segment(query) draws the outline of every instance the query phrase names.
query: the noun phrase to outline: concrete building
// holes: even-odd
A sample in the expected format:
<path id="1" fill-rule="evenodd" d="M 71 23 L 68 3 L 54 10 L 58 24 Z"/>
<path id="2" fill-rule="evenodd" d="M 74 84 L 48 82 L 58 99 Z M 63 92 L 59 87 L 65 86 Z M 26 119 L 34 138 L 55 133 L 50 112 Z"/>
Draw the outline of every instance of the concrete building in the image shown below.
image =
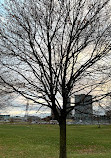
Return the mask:
<path id="1" fill-rule="evenodd" d="M 92 107 L 92 96 L 90 95 L 81 94 L 79 95 L 75 95 L 75 113 L 74 117 L 76 121 L 80 121 L 78 120 L 85 121 L 91 121 L 92 119 L 93 110 Z"/>

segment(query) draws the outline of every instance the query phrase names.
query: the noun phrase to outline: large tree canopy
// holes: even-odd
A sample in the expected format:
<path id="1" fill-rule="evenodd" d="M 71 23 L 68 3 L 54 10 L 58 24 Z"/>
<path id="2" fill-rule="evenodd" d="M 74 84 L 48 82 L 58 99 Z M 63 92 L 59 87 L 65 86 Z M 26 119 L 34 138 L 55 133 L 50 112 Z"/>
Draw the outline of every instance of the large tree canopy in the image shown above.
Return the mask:
<path id="1" fill-rule="evenodd" d="M 86 94 L 95 93 L 97 98 L 97 91 L 101 89 L 103 91 L 102 95 L 98 95 L 99 99 L 103 98 L 106 94 L 105 89 L 102 89 L 102 85 L 110 81 L 110 64 L 111 42 L 110 1 L 108 0 L 68 0 L 64 1 L 56 0 L 9 0 L 5 6 L 5 15 L 2 15 L 2 21 L 0 25 L 0 65 L 1 71 L 0 78 L 6 85 L 10 87 L 16 92 L 28 99 L 32 100 L 36 103 L 46 106 L 52 109 L 56 118 L 59 122 L 62 137 L 60 155 L 61 158 L 66 158 L 65 141 L 65 136 L 62 131 L 65 131 L 65 122 L 67 114 L 74 108 L 74 102 L 71 107 L 67 107 L 68 98 L 70 98 L 76 94 L 84 93 Z"/>

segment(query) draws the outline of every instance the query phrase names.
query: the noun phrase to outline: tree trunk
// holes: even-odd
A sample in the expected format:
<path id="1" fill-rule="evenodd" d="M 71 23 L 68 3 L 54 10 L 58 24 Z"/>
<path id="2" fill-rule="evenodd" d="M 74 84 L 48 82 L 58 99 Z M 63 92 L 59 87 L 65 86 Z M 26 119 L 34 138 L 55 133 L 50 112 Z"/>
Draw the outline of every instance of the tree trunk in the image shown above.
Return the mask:
<path id="1" fill-rule="evenodd" d="M 60 130 L 60 153 L 59 158 L 67 158 L 66 149 L 66 118 L 65 118 L 61 120 L 59 124 Z"/>

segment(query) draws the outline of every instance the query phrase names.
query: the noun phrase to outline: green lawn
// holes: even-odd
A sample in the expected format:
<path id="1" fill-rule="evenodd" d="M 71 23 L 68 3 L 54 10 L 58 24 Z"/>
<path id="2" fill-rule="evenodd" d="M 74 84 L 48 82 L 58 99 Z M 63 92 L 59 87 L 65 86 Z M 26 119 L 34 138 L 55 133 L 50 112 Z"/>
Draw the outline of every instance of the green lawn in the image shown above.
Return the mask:
<path id="1" fill-rule="evenodd" d="M 56 125 L 0 125 L 0 158 L 58 158 L 59 152 L 59 127 Z M 111 158 L 111 126 L 101 126 L 101 128 L 97 128 L 97 126 L 84 126 L 80 125 L 73 126 L 75 125 L 69 125 L 71 126 L 67 126 L 67 148 L 68 158 Z"/>

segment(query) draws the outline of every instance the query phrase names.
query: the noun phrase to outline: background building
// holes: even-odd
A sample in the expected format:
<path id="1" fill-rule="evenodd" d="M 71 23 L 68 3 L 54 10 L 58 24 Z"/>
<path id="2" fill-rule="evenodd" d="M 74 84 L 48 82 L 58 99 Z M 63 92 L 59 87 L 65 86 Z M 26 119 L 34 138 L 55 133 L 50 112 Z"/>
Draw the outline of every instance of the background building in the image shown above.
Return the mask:
<path id="1" fill-rule="evenodd" d="M 74 116 L 75 120 L 76 120 L 79 121 L 77 120 L 86 121 L 91 121 L 92 119 L 93 110 L 92 107 L 92 96 L 90 95 L 81 94 L 79 95 L 75 95 L 75 115 Z"/>
<path id="2" fill-rule="evenodd" d="M 0 115 L 0 121 L 8 121 L 10 119 L 10 115 Z"/>
<path id="3" fill-rule="evenodd" d="M 72 117 L 72 111 L 70 111 L 67 116 L 67 119 L 71 119 Z M 71 101 L 69 97 L 68 99 L 67 108 L 71 106 Z"/>

